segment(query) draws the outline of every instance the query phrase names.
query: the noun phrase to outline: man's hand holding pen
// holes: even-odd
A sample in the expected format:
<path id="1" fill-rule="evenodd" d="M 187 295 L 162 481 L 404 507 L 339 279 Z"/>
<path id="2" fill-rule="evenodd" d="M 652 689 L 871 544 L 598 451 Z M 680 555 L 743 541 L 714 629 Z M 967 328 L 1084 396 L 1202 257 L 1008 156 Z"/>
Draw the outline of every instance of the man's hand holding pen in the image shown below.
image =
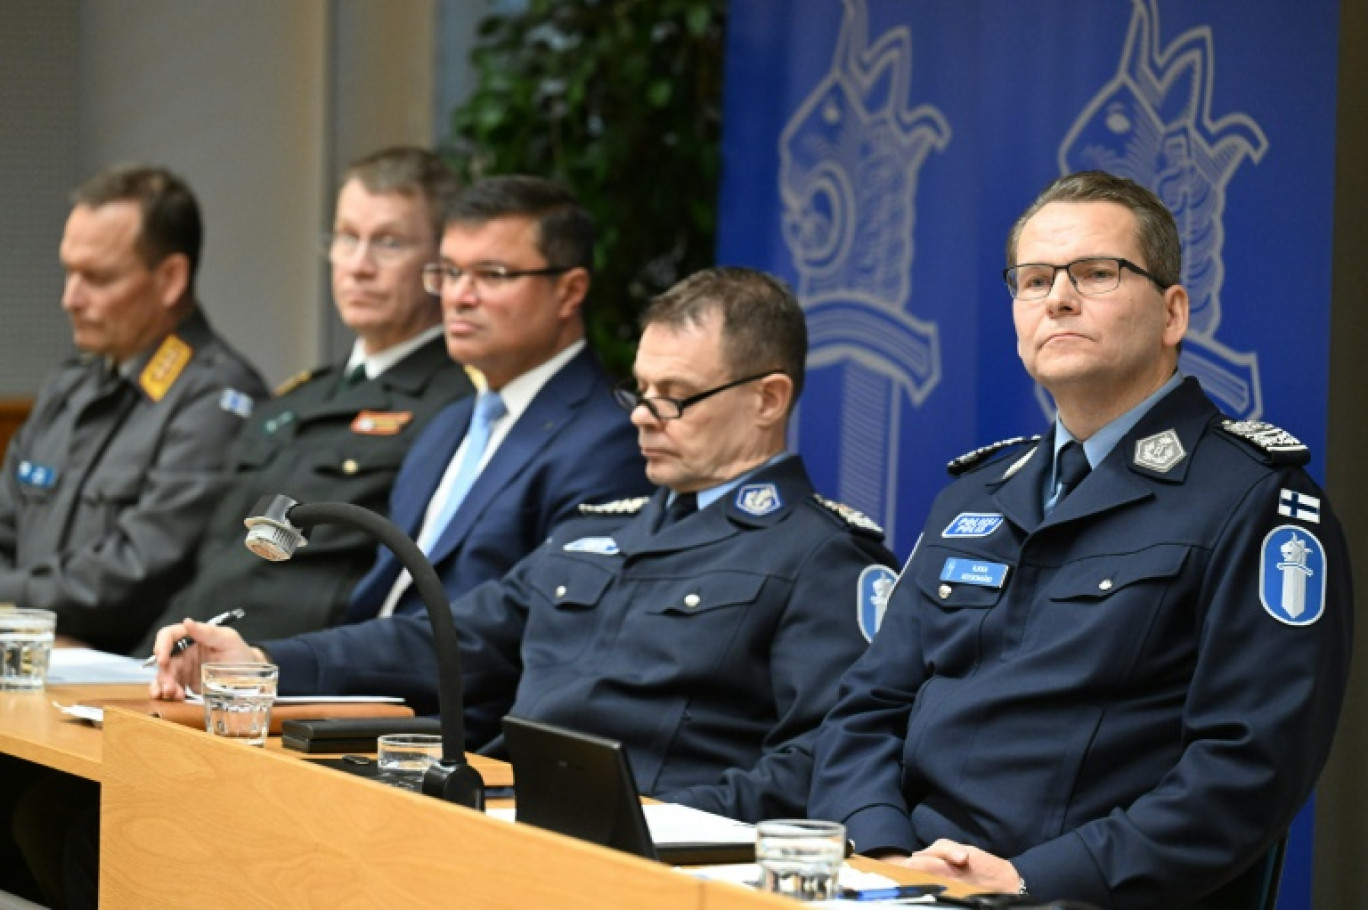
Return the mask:
<path id="1" fill-rule="evenodd" d="M 236 631 L 224 626 L 187 619 L 180 623 L 164 627 L 156 635 L 153 653 L 158 669 L 157 677 L 149 684 L 149 696 L 169 700 L 184 700 L 187 688 L 198 688 L 201 664 L 213 662 L 250 662 L 263 660 L 263 655 L 259 650 L 249 646 Z M 184 637 L 191 640 L 194 645 L 181 650 L 176 648 L 177 641 Z"/>

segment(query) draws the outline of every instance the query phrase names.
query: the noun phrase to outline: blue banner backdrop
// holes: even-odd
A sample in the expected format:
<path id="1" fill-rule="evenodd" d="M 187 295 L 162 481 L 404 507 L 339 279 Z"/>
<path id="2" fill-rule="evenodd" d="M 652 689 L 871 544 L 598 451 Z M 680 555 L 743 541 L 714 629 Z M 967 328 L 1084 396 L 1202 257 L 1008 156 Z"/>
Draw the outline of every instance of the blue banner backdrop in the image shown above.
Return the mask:
<path id="1" fill-rule="evenodd" d="M 730 0 L 718 261 L 764 268 L 789 280 L 807 309 L 811 333 L 810 376 L 793 436 L 822 491 L 867 513 L 886 528 L 900 557 L 909 553 L 931 500 L 948 480 L 943 465 L 956 455 L 1004 437 L 1043 431 L 1052 407 L 1020 367 L 1001 268 L 1009 225 L 1046 183 L 1063 173 L 1100 166 L 1153 188 L 1179 216 L 1193 316 L 1182 362 L 1230 414 L 1272 420 L 1307 442 L 1316 454 L 1311 471 L 1322 475 L 1327 396 L 1338 1 L 1092 0 Z M 1310 907 L 1310 813 L 1304 811 L 1294 832 L 1280 907 Z"/>

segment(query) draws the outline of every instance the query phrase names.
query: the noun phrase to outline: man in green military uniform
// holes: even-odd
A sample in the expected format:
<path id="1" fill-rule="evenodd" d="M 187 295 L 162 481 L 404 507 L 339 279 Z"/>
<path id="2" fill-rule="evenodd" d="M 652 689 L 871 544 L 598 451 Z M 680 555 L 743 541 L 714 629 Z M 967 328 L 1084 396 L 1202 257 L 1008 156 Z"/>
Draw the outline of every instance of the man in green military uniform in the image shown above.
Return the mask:
<path id="1" fill-rule="evenodd" d="M 442 335 L 440 301 L 423 288 L 422 265 L 437 259 L 446 203 L 456 182 L 438 157 L 426 150 L 398 146 L 366 156 L 347 168 L 338 197 L 332 229 L 323 240 L 330 266 L 333 296 L 340 318 L 357 336 L 349 359 L 296 377 L 256 413 L 241 433 L 231 454 L 231 482 L 216 506 L 197 554 L 193 579 L 169 601 L 153 628 L 188 617 L 205 619 L 232 607 L 247 611 L 239 627 L 258 636 L 290 635 L 331 625 L 345 605 L 352 588 L 374 559 L 374 541 L 358 530 L 337 525 L 318 528 L 306 549 L 287 565 L 270 566 L 243 547 L 243 520 L 261 494 L 279 492 L 303 501 L 344 501 L 385 513 L 392 483 L 410 445 L 433 414 L 475 389 L 461 365 L 451 359 Z M 152 647 L 149 633 L 140 649 Z"/>

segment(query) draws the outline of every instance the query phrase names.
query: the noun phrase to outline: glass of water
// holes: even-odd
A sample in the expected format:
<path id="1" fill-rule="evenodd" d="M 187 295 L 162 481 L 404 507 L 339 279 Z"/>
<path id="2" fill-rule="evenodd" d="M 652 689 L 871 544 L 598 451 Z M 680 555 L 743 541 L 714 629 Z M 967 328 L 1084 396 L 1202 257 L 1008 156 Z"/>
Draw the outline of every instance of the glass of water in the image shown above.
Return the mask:
<path id="1" fill-rule="evenodd" d="M 268 663 L 206 663 L 201 666 L 201 691 L 204 702 L 206 729 L 213 734 L 238 740 L 256 746 L 264 745 L 270 726 L 271 707 L 277 693 L 278 667 Z"/>
<path id="2" fill-rule="evenodd" d="M 0 605 L 0 690 L 40 691 L 44 688 L 54 639 L 56 614 L 50 610 L 32 609 L 17 609 L 7 605 Z"/>
<path id="3" fill-rule="evenodd" d="M 835 899 L 839 891 L 839 873 L 846 853 L 846 834 L 844 825 L 835 822 L 803 819 L 764 820 L 756 825 L 756 856 L 761 872 L 761 889 L 805 901 L 823 901 Z"/>
<path id="4" fill-rule="evenodd" d="M 382 779 L 405 789 L 420 791 L 423 777 L 428 767 L 441 759 L 443 748 L 442 736 L 435 734 L 402 733 L 382 735 L 377 740 L 378 763 Z"/>

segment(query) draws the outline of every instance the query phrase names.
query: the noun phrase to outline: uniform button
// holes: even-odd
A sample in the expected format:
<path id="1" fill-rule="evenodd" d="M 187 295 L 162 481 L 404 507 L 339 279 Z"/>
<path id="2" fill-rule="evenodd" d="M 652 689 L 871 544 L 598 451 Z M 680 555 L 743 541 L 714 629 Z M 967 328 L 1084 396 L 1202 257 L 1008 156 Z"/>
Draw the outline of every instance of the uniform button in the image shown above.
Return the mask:
<path id="1" fill-rule="evenodd" d="M 685 596 L 684 601 L 685 606 L 691 609 L 695 608 L 701 603 L 701 598 L 695 593 L 691 593 Z"/>
<path id="2" fill-rule="evenodd" d="M 343 472 L 348 475 L 355 474 L 359 469 L 359 465 L 355 459 L 348 459 L 343 462 L 342 467 Z"/>
<path id="3" fill-rule="evenodd" d="M 951 585 L 943 584 L 938 589 L 938 594 L 941 599 L 946 599 L 951 595 L 952 591 Z"/>
<path id="4" fill-rule="evenodd" d="M 556 598 L 562 598 L 566 595 L 567 589 L 565 585 L 561 585 L 556 588 L 555 593 Z"/>
<path id="5" fill-rule="evenodd" d="M 1100 590 L 1105 591 L 1111 590 L 1113 586 L 1113 582 L 1110 578 L 1101 580 L 1098 586 Z"/>

